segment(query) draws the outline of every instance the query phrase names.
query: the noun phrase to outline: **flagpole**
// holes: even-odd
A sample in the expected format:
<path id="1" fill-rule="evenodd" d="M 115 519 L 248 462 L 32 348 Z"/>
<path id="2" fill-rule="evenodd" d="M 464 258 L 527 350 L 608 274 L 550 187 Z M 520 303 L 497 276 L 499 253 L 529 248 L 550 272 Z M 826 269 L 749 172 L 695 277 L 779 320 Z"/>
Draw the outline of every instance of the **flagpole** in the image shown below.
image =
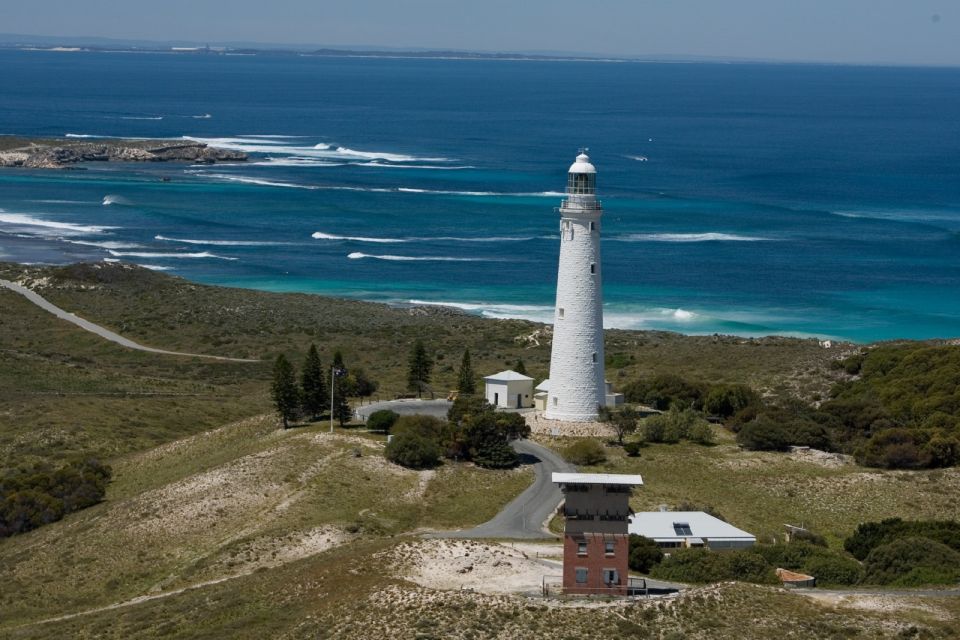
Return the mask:
<path id="1" fill-rule="evenodd" d="M 331 388 L 330 415 L 330 433 L 334 433 L 334 387 L 336 366 L 335 365 L 331 367 Z"/>

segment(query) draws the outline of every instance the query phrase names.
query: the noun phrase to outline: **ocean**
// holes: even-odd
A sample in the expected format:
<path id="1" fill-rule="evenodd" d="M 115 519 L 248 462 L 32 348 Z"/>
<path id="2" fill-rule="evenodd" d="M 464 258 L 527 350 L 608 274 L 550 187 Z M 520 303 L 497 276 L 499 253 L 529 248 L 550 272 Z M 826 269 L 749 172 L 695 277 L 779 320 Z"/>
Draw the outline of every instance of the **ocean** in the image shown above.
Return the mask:
<path id="1" fill-rule="evenodd" d="M 611 327 L 709 334 L 812 336 L 859 341 L 960 336 L 960 69 L 751 64 L 674 64 L 553 61 L 344 58 L 299 56 L 0 51 L 0 130 L 2 134 L 190 138 L 251 153 L 250 162 L 209 166 L 173 164 L 90 164 L 82 170 L 50 171 L 10 169 L 0 170 L 0 259 L 36 263 L 121 259 L 204 283 L 280 291 L 301 291 L 399 304 L 440 303 L 490 317 L 551 321 L 559 244 L 557 215 L 567 170 L 579 147 L 589 147 L 605 211 L 602 250 L 606 325 Z"/>

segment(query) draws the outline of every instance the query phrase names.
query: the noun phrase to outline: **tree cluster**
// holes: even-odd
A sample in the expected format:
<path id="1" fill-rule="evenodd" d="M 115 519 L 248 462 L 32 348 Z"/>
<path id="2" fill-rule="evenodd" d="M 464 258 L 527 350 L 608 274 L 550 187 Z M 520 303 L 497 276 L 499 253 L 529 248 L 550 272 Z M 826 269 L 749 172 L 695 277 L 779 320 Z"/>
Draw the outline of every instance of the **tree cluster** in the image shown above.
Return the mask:
<path id="1" fill-rule="evenodd" d="M 293 364 L 282 354 L 275 360 L 271 385 L 271 397 L 285 429 L 289 427 L 289 423 L 305 415 L 314 421 L 329 410 L 342 426 L 349 421 L 352 415 L 348 400 L 349 396 L 368 397 L 378 389 L 378 383 L 367 376 L 362 368 L 346 369 L 340 350 L 335 352 L 330 369 L 323 366 L 315 344 L 310 344 L 299 380 Z M 331 401 L 330 379 L 331 375 L 333 379 L 332 408 Z"/>
<path id="2" fill-rule="evenodd" d="M 103 499 L 111 474 L 111 468 L 92 458 L 68 463 L 58 468 L 43 464 L 5 470 L 0 477 L 0 538 L 27 531 L 58 520 L 70 513 L 94 505 Z"/>
<path id="3" fill-rule="evenodd" d="M 529 428 L 521 415 L 497 412 L 481 398 L 469 395 L 460 395 L 453 404 L 445 421 L 429 416 L 399 416 L 389 428 L 394 436 L 387 447 L 386 454 L 389 459 L 404 466 L 419 468 L 436 465 L 441 457 L 471 461 L 479 466 L 489 468 L 509 468 L 519 464 L 519 457 L 510 446 L 510 441 L 529 436 Z"/>

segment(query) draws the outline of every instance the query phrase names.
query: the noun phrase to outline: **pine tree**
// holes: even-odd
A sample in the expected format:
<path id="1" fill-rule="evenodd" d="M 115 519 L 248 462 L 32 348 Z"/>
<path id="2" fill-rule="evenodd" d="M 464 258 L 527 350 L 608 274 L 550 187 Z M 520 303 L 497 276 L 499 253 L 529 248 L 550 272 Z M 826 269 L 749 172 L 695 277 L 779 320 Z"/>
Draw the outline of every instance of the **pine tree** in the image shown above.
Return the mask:
<path id="1" fill-rule="evenodd" d="M 527 371 L 523 362 L 522 359 L 518 359 L 514 369 L 518 373 L 523 375 L 527 375 Z"/>
<path id="2" fill-rule="evenodd" d="M 315 344 L 311 345 L 305 360 L 301 377 L 301 383 L 303 410 L 315 420 L 323 411 L 329 409 L 329 392 L 326 386 L 326 373 L 322 367 L 318 351 Z"/>
<path id="3" fill-rule="evenodd" d="M 271 393 L 275 406 L 282 419 L 284 429 L 288 428 L 289 421 L 297 418 L 300 402 L 300 395 L 296 384 L 294 368 L 287 358 L 281 354 L 276 359 L 273 370 L 273 378 Z"/>
<path id="4" fill-rule="evenodd" d="M 337 419 L 342 428 L 351 418 L 352 414 L 348 399 L 351 389 L 350 379 L 343 358 L 341 351 L 337 350 L 334 354 L 333 359 L 333 405 L 331 409 L 333 417 Z"/>
<path id="5" fill-rule="evenodd" d="M 411 391 L 417 391 L 418 398 L 421 397 L 422 389 L 430 382 L 433 363 L 427 353 L 422 341 L 418 340 L 412 348 L 409 360 L 408 381 L 408 389 Z"/>
<path id="6" fill-rule="evenodd" d="M 476 384 L 475 375 L 472 367 L 469 349 L 466 349 L 463 355 L 458 376 L 458 392 L 465 395 L 474 394 L 476 391 Z"/>

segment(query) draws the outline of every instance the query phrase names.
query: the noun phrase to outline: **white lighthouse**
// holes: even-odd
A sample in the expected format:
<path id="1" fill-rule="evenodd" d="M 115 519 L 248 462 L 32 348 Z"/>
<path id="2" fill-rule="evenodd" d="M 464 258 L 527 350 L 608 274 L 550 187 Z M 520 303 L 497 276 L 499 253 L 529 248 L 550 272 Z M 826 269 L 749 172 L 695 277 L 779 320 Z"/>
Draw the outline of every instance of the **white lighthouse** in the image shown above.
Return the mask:
<path id="1" fill-rule="evenodd" d="M 599 407 L 605 403 L 603 323 L 601 278 L 600 233 L 601 204 L 596 197 L 596 170 L 582 149 L 569 171 L 565 198 L 560 208 L 560 250 L 549 386 L 545 415 L 547 419 L 570 421 L 591 421 L 597 418 Z"/>

